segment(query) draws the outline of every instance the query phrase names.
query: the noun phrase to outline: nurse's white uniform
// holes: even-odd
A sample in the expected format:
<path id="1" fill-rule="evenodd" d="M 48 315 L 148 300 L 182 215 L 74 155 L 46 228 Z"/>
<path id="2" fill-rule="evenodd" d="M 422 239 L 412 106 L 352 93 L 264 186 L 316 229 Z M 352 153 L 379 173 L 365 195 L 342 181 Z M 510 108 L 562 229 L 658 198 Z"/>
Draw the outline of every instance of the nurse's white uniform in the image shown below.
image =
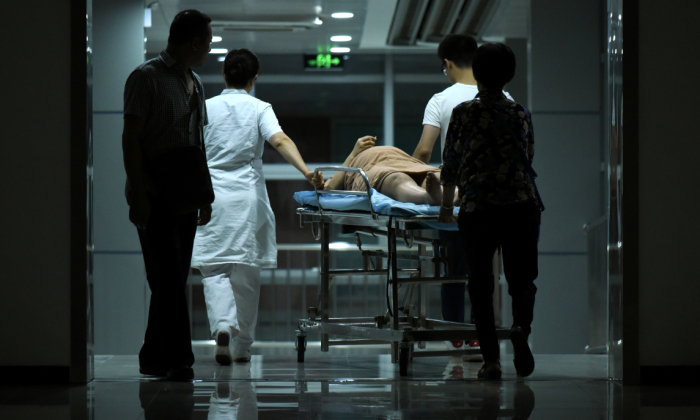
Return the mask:
<path id="1" fill-rule="evenodd" d="M 270 206 L 262 170 L 262 157 L 265 141 L 282 130 L 270 105 L 251 96 L 244 89 L 225 89 L 222 94 L 206 101 L 209 123 L 204 129 L 206 152 L 216 199 L 212 205 L 212 219 L 207 225 L 198 227 L 193 250 L 192 266 L 202 271 L 205 298 L 212 337 L 219 331 L 229 329 L 235 338 L 237 351 L 249 349 L 253 341 L 253 333 L 257 319 L 261 268 L 275 268 L 277 259 L 275 231 L 275 218 Z"/>

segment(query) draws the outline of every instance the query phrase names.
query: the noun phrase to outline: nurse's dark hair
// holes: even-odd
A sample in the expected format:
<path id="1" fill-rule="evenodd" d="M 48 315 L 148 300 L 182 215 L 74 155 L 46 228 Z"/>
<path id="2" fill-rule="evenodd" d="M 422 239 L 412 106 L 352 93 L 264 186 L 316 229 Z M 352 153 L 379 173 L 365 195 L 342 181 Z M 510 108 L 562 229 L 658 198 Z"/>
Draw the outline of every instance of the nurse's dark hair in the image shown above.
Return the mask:
<path id="1" fill-rule="evenodd" d="M 438 46 L 438 56 L 441 61 L 446 59 L 452 61 L 458 68 L 467 68 L 471 67 L 474 54 L 477 48 L 477 41 L 472 37 L 467 35 L 457 34 L 451 34 L 445 36 Z"/>
<path id="2" fill-rule="evenodd" d="M 260 67 L 258 59 L 256 55 L 247 49 L 241 48 L 242 49 L 231 50 L 225 57 L 223 73 L 227 84 L 236 88 L 244 88 L 252 78 L 253 78 L 259 73 Z"/>
<path id="3" fill-rule="evenodd" d="M 207 35 L 207 27 L 212 20 L 209 16 L 196 10 L 190 9 L 179 12 L 174 18 L 171 24 L 168 39 L 168 43 L 172 45 L 179 46 L 191 41 L 195 38 L 204 39 Z"/>
<path id="4" fill-rule="evenodd" d="M 513 79 L 516 67 L 516 60 L 513 52 L 508 46 L 502 43 L 485 43 L 478 48 L 475 54 L 472 68 L 475 79 L 485 87 L 492 90 L 502 90 L 505 85 Z"/>

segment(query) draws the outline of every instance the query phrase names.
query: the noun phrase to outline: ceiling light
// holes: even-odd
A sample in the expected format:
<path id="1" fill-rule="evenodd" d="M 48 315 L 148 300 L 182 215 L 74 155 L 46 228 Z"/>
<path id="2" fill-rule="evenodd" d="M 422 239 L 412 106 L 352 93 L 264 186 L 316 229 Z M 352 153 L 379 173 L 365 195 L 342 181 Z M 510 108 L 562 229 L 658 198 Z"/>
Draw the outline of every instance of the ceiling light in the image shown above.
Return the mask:
<path id="1" fill-rule="evenodd" d="M 350 52 L 350 48 L 344 47 L 333 47 L 335 48 L 331 48 L 330 51 L 332 53 L 346 53 Z"/>
<path id="2" fill-rule="evenodd" d="M 214 36 L 212 37 L 212 41 L 213 43 L 217 42 L 221 42 L 222 41 L 222 37 L 220 36 Z"/>
<path id="3" fill-rule="evenodd" d="M 315 21 L 314 19 L 314 24 L 318 25 L 322 25 L 323 23 L 323 21 L 318 17 L 316 17 Z"/>
<path id="4" fill-rule="evenodd" d="M 148 28 L 152 27 L 152 10 L 150 7 L 144 9 L 144 27 Z"/>
<path id="5" fill-rule="evenodd" d="M 229 51 L 227 49 L 223 48 L 215 48 L 211 49 L 210 53 L 215 54 L 225 54 Z"/>
<path id="6" fill-rule="evenodd" d="M 336 42 L 347 42 L 352 40 L 352 38 L 351 36 L 343 35 L 339 35 L 335 36 L 332 36 L 330 39 L 331 41 Z"/>
<path id="7" fill-rule="evenodd" d="M 225 56 L 221 56 L 217 58 L 217 61 L 220 62 L 224 62 L 226 58 Z"/>
<path id="8" fill-rule="evenodd" d="M 355 15 L 353 13 L 345 12 L 336 12 L 338 13 L 334 13 L 331 15 L 333 18 L 340 19 L 344 19 L 351 18 Z"/>

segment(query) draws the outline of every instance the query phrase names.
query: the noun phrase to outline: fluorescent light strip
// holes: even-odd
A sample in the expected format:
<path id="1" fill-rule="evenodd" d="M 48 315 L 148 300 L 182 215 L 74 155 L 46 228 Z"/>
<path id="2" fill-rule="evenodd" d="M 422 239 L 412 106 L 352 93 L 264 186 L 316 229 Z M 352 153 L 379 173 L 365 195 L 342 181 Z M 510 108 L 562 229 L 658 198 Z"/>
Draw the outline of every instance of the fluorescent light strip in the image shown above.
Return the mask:
<path id="1" fill-rule="evenodd" d="M 330 40 L 334 42 L 347 42 L 352 40 L 352 36 L 342 35 L 331 36 Z"/>
<path id="2" fill-rule="evenodd" d="M 212 48 L 210 52 L 210 53 L 215 54 L 224 54 L 228 53 L 228 50 L 224 48 Z"/>
<path id="3" fill-rule="evenodd" d="M 330 51 L 332 53 L 346 53 L 350 52 L 350 48 L 344 47 L 333 47 L 335 48 L 331 48 Z"/>
<path id="4" fill-rule="evenodd" d="M 213 43 L 220 42 L 222 41 L 222 37 L 220 36 L 214 36 L 213 35 L 212 40 Z"/>
<path id="5" fill-rule="evenodd" d="M 354 15 L 353 13 L 347 12 L 336 12 L 338 13 L 334 13 L 330 16 L 333 18 L 340 19 L 352 18 Z"/>

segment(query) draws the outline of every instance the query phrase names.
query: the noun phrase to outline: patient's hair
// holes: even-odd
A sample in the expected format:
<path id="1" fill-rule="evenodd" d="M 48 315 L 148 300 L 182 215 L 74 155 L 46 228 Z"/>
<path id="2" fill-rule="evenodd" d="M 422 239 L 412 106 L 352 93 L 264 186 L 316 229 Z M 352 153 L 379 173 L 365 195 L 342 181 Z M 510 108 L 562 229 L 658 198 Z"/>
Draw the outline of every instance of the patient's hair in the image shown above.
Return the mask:
<path id="1" fill-rule="evenodd" d="M 256 55 L 247 49 L 242 48 L 231 51 L 226 55 L 223 72 L 227 84 L 236 88 L 244 88 L 252 78 L 259 74 L 260 67 L 258 59 Z"/>
<path id="2" fill-rule="evenodd" d="M 485 87 L 492 90 L 502 90 L 505 85 L 513 79 L 515 73 L 516 63 L 514 54 L 508 46 L 502 43 L 485 43 L 478 48 L 474 56 L 473 65 L 473 70 L 474 78 Z"/>
<path id="3" fill-rule="evenodd" d="M 209 16 L 196 10 L 190 9 L 179 12 L 174 18 L 171 24 L 169 32 L 168 43 L 176 46 L 180 46 L 190 41 L 195 38 L 200 37 L 203 41 L 207 34 L 207 28 L 212 20 Z"/>
<path id="4" fill-rule="evenodd" d="M 459 34 L 451 34 L 445 36 L 438 46 L 438 56 L 441 61 L 446 59 L 452 61 L 458 68 L 467 68 L 472 67 L 472 62 L 477 46 L 476 40 L 471 36 Z"/>

